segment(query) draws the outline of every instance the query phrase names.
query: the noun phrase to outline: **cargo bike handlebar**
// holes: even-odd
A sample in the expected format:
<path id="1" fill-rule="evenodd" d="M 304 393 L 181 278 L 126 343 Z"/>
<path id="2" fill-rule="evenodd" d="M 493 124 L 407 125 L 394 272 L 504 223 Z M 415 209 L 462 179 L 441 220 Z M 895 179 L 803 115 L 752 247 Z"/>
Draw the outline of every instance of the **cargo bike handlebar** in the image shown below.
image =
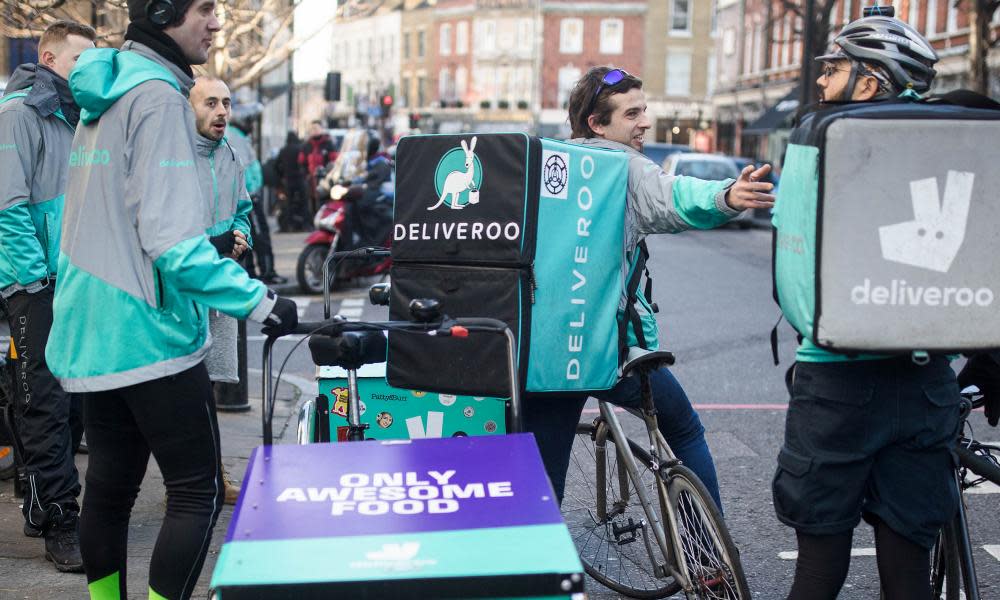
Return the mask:
<path id="1" fill-rule="evenodd" d="M 397 320 L 370 322 L 348 321 L 339 316 L 319 322 L 299 322 L 293 333 L 308 337 L 318 336 L 324 339 L 317 344 L 319 351 L 334 357 L 337 365 L 347 369 L 349 386 L 349 440 L 363 439 L 363 426 L 359 423 L 360 413 L 358 401 L 356 371 L 362 364 L 385 361 L 385 338 L 381 332 L 387 331 L 429 336 L 466 338 L 471 333 L 490 333 L 504 336 L 507 343 L 507 359 L 510 406 L 510 432 L 521 432 L 522 409 L 516 360 L 516 340 L 505 322 L 489 318 L 453 318 L 434 314 L 437 309 L 437 301 L 413 300 L 410 309 L 416 321 Z M 263 349 L 262 402 L 263 445 L 273 444 L 273 417 L 275 389 L 272 385 L 272 347 L 278 337 L 269 337 L 265 340 Z M 318 351 L 313 346 L 316 338 L 310 341 L 311 350 Z"/>

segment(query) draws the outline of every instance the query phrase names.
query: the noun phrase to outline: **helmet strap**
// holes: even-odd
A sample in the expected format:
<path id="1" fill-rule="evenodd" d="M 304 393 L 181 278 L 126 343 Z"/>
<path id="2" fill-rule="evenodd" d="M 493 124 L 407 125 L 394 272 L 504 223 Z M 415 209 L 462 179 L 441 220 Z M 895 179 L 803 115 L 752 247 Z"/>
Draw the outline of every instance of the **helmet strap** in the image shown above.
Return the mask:
<path id="1" fill-rule="evenodd" d="M 850 61 L 851 69 L 847 85 L 841 95 L 841 102 L 848 102 L 852 101 L 854 89 L 856 85 L 858 76 L 858 64 L 853 60 Z"/>

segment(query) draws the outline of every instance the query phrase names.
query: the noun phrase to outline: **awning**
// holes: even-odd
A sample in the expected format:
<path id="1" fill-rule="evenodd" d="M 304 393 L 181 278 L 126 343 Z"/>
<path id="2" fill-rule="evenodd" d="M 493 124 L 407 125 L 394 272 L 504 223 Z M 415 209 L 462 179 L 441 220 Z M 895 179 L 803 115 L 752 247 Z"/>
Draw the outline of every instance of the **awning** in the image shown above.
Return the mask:
<path id="1" fill-rule="evenodd" d="M 799 105 L 799 89 L 797 85 L 794 89 L 768 109 L 756 120 L 743 129 L 743 134 L 767 134 L 776 129 L 786 129 L 790 127 L 791 121 Z"/>

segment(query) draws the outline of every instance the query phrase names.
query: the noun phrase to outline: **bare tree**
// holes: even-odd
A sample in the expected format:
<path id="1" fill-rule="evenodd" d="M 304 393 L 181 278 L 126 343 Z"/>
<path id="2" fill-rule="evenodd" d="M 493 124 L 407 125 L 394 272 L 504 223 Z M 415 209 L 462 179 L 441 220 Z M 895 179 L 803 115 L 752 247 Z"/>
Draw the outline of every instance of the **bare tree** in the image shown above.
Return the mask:
<path id="1" fill-rule="evenodd" d="M 987 61 L 989 50 L 1000 43 L 1000 39 L 993 37 L 991 22 L 994 15 L 1000 8 L 1000 0 L 955 0 L 955 6 L 964 7 L 968 14 L 970 24 L 967 85 L 971 89 L 985 95 L 989 95 L 989 73 Z"/>
<path id="2" fill-rule="evenodd" d="M 254 83 L 288 59 L 310 37 L 295 37 L 292 32 L 294 10 L 300 0 L 219 0 L 217 9 L 222 29 L 216 35 L 208 61 L 200 71 L 226 80 L 233 89 Z M 128 21 L 126 0 L 4 0 L 0 12 L 0 36 L 23 38 L 38 37 L 51 22 L 58 19 L 69 19 L 88 24 L 96 28 L 101 46 L 116 46 L 121 44 Z"/>
<path id="3" fill-rule="evenodd" d="M 777 22 L 783 19 L 787 13 L 801 20 L 802 27 L 793 32 L 793 35 L 802 41 L 802 53 L 799 80 L 802 87 L 800 101 L 804 104 L 814 103 L 817 99 L 817 91 L 814 83 L 816 70 L 814 58 L 827 52 L 827 46 L 831 31 L 831 15 L 838 0 L 778 0 L 779 5 L 772 13 L 771 20 Z"/>

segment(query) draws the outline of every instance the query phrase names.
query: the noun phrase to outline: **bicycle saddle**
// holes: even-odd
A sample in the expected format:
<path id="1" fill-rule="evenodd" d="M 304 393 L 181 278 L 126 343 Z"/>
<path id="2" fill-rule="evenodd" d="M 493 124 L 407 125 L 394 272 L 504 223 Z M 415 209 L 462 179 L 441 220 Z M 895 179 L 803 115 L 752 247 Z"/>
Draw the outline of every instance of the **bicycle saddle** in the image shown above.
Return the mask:
<path id="1" fill-rule="evenodd" d="M 309 339 L 309 348 L 315 365 L 336 366 L 349 370 L 356 370 L 365 364 L 385 362 L 387 348 L 386 339 L 381 331 L 366 331 L 364 332 L 346 332 L 338 336 L 331 337 L 327 336 L 315 335 Z"/>
<path id="2" fill-rule="evenodd" d="M 641 348 L 632 347 L 630 348 L 625 362 L 622 368 L 622 377 L 626 376 L 637 369 L 654 370 L 662 366 L 669 366 L 675 363 L 675 357 L 671 352 L 659 350 L 655 351 L 646 350 Z"/>

